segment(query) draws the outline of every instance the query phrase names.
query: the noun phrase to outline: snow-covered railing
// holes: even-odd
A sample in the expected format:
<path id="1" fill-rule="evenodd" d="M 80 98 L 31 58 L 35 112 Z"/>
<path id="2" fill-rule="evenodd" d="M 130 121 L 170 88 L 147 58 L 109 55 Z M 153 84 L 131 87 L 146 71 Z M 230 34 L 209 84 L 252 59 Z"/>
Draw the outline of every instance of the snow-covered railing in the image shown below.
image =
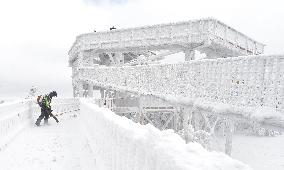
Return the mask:
<path id="1" fill-rule="evenodd" d="M 114 102 L 115 98 L 103 98 L 99 99 L 95 99 L 95 104 L 99 105 L 98 106 L 107 108 L 111 110 L 112 110 L 116 107 L 115 106 Z"/>
<path id="2" fill-rule="evenodd" d="M 40 114 L 40 107 L 36 103 L 36 99 L 25 99 L 27 100 L 22 100 L 6 103 L 0 105 L 0 150 L 7 145 L 12 138 L 18 133 L 25 128 L 29 126 L 33 126 L 35 122 L 34 118 L 37 118 Z M 79 103 L 78 99 L 72 98 L 53 98 L 52 103 L 53 115 L 61 115 L 65 113 L 74 112 L 79 111 Z"/>
<path id="3" fill-rule="evenodd" d="M 80 110 L 79 106 L 79 102 L 77 98 L 53 98 L 51 103 L 52 109 L 53 111 L 51 112 L 55 115 L 60 115 L 71 112 L 76 112 Z M 33 105 L 33 112 L 40 114 L 40 107 L 37 105 Z"/>
<path id="4" fill-rule="evenodd" d="M 78 80 L 86 81 L 95 85 L 105 87 L 136 92 L 142 94 L 147 94 L 159 96 L 163 96 L 170 95 L 180 97 L 201 98 L 210 101 L 218 102 L 235 106 L 264 107 L 268 107 L 280 111 L 284 110 L 284 55 L 273 55 L 269 56 L 263 55 L 261 56 L 252 56 L 231 58 L 219 59 L 210 59 L 193 61 L 177 64 L 159 65 L 112 67 L 98 67 L 92 69 L 88 68 L 80 70 Z"/>
<path id="5" fill-rule="evenodd" d="M 171 130 L 161 131 L 155 128 L 151 125 L 141 125 L 130 120 L 124 117 L 119 116 L 107 109 L 99 107 L 86 99 L 81 99 L 80 101 L 82 122 L 86 129 L 90 145 L 93 151 L 96 155 L 100 155 L 100 157 L 96 157 L 96 162 L 101 169 L 109 170 L 110 169 L 116 169 L 131 170 L 135 169 L 168 170 L 203 169 L 217 170 L 218 169 L 251 169 L 240 162 L 233 159 L 221 153 L 209 152 L 196 143 L 191 143 L 185 144 L 185 141 Z"/>
<path id="6" fill-rule="evenodd" d="M 216 47 L 222 46 L 227 49 L 240 52 L 239 54 L 262 54 L 264 49 L 264 45 L 255 41 L 243 34 L 215 19 L 203 19 L 199 20 L 196 20 L 185 22 L 172 23 L 125 29 L 120 29 L 109 31 L 84 34 L 78 36 L 75 42 L 69 52 L 70 57 L 71 55 L 70 62 L 72 58 L 77 56 L 77 53 L 80 51 L 93 49 L 101 52 L 121 50 L 130 50 L 152 49 L 165 48 L 173 45 L 176 46 L 186 46 L 191 43 L 195 44 L 194 46 L 199 43 L 208 43 L 207 45 L 219 44 Z"/>
<path id="7" fill-rule="evenodd" d="M 55 98 L 52 102 L 52 107 L 53 113 L 59 115 L 70 112 L 76 112 L 80 110 L 80 106 L 79 101 L 77 98 Z"/>
<path id="8" fill-rule="evenodd" d="M 31 109 L 33 104 L 32 100 L 20 100 L 18 101 L 17 101 L 6 103 L 0 105 L 0 150 L 8 144 L 9 140 L 11 140 L 18 133 L 23 129 L 29 125 L 31 125 L 32 115 L 32 109 Z"/>

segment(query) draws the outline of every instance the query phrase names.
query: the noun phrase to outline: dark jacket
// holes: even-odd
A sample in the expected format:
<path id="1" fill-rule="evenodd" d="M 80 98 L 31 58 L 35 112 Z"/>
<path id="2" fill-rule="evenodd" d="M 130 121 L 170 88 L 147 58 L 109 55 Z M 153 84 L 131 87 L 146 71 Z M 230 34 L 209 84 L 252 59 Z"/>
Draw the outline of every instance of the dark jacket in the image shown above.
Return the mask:
<path id="1" fill-rule="evenodd" d="M 49 95 L 44 95 L 41 101 L 39 99 L 42 97 L 40 96 L 39 95 L 37 101 L 39 105 L 40 106 L 42 111 L 51 111 L 51 103 L 52 97 L 57 96 L 57 93 L 54 91 L 48 94 Z"/>

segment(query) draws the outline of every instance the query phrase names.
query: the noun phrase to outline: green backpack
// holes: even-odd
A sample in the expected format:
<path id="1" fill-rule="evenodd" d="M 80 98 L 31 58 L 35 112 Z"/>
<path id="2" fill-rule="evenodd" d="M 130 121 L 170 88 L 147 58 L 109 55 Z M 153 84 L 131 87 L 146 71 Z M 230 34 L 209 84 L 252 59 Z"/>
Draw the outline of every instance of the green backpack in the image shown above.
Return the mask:
<path id="1" fill-rule="evenodd" d="M 43 101 L 44 106 L 49 109 L 51 108 L 51 104 L 50 106 L 51 102 L 51 101 L 48 96 L 44 96 Z"/>

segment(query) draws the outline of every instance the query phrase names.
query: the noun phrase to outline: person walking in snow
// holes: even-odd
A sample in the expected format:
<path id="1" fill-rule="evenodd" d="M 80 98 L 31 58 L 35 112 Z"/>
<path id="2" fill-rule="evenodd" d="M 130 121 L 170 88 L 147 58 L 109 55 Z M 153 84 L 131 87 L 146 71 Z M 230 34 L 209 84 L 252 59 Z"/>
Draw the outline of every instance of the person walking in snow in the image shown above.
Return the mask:
<path id="1" fill-rule="evenodd" d="M 57 97 L 57 95 L 56 91 L 54 91 L 50 92 L 48 95 L 42 96 L 38 96 L 37 101 L 37 102 L 41 108 L 41 114 L 37 120 L 35 124 L 38 126 L 40 126 L 40 123 L 43 118 L 44 118 L 44 123 L 47 124 L 48 122 L 48 120 L 49 116 L 54 118 L 57 123 L 59 122 L 57 118 L 52 114 L 51 105 L 50 106 L 51 102 L 51 101 L 53 97 Z"/>

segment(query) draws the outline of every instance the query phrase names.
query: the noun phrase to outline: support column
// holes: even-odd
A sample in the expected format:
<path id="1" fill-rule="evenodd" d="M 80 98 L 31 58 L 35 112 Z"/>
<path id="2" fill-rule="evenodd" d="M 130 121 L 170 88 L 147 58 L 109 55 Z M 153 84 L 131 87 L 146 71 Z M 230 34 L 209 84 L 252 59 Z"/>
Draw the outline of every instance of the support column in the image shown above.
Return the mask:
<path id="1" fill-rule="evenodd" d="M 77 90 L 75 86 L 73 84 L 73 97 L 77 97 Z"/>
<path id="2" fill-rule="evenodd" d="M 88 84 L 88 97 L 93 97 L 93 85 L 92 84 Z"/>
<path id="3" fill-rule="evenodd" d="M 121 53 L 117 53 L 115 54 L 116 58 L 117 64 L 120 65 L 124 64 L 124 55 Z"/>
<path id="4" fill-rule="evenodd" d="M 179 131 L 178 130 L 178 124 L 177 126 L 178 122 L 177 120 L 178 116 L 177 115 L 178 111 L 176 106 L 173 113 L 174 115 L 173 119 L 172 123 L 173 121 L 173 126 L 172 126 L 175 132 Z"/>
<path id="5" fill-rule="evenodd" d="M 120 65 L 124 64 L 124 57 L 123 53 L 117 52 L 119 53 L 110 53 L 108 54 L 110 58 L 110 60 L 113 66 L 114 65 Z"/>
<path id="6" fill-rule="evenodd" d="M 100 90 L 101 98 L 105 98 L 105 93 L 103 88 L 100 88 Z"/>
<path id="7" fill-rule="evenodd" d="M 185 61 L 188 61 L 196 59 L 195 58 L 195 51 L 194 50 L 190 50 L 186 49 L 188 50 L 184 50 L 185 56 Z"/>
<path id="8" fill-rule="evenodd" d="M 231 155 L 232 149 L 232 139 L 233 135 L 234 127 L 233 121 L 229 119 L 227 119 L 225 123 L 225 129 L 226 139 L 225 148 L 225 152 L 227 155 Z"/>
<path id="9" fill-rule="evenodd" d="M 114 58 L 114 53 L 108 53 L 108 54 L 110 61 L 110 65 L 112 66 L 116 64 L 116 62 Z"/>
<path id="10" fill-rule="evenodd" d="M 83 82 L 79 82 L 78 85 L 79 97 L 84 97 L 84 93 Z"/>
<path id="11" fill-rule="evenodd" d="M 78 89 L 77 85 L 74 79 L 74 78 L 73 76 L 72 81 L 73 93 L 73 97 L 79 97 L 77 96 L 78 90 L 76 89 Z"/>
<path id="12" fill-rule="evenodd" d="M 186 143 L 190 142 L 191 140 L 192 142 L 192 135 L 194 131 L 193 127 L 191 126 L 192 125 L 188 123 L 191 122 L 191 117 L 193 110 L 191 110 L 187 108 L 183 108 L 183 123 L 184 135 Z"/>
<path id="13" fill-rule="evenodd" d="M 99 53 L 95 53 L 93 56 L 92 60 L 93 66 L 95 64 L 99 64 L 100 56 L 99 58 Z"/>
<path id="14" fill-rule="evenodd" d="M 79 69 L 83 67 L 83 62 L 84 52 L 82 51 L 81 50 L 78 54 L 78 59 L 77 60 L 78 64 L 77 62 L 78 68 Z"/>
<path id="15" fill-rule="evenodd" d="M 139 123 L 143 125 L 144 121 L 144 110 L 143 105 L 144 103 L 143 102 L 144 96 L 141 96 L 138 98 L 139 102 Z"/>

